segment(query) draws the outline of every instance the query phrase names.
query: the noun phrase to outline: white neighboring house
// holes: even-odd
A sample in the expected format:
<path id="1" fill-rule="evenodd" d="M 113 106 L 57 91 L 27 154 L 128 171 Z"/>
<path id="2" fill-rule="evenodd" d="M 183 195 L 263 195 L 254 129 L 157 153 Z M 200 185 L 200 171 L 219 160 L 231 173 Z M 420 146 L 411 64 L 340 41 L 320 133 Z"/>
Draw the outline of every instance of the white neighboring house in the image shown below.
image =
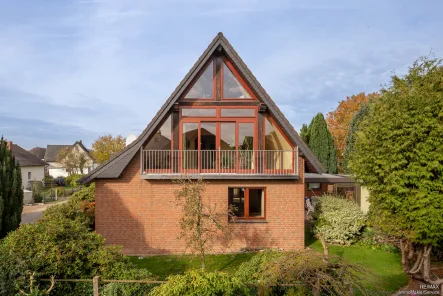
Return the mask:
<path id="1" fill-rule="evenodd" d="M 57 156 L 60 151 L 65 148 L 74 149 L 78 153 L 82 153 L 86 154 L 87 161 L 83 169 L 83 175 L 88 173 L 97 166 L 93 161 L 89 151 L 82 143 L 82 141 L 78 141 L 71 145 L 47 145 L 44 157 L 45 162 L 49 163 L 48 170 L 48 174 L 55 178 L 60 176 L 65 177 L 69 175 L 68 173 L 61 163 L 57 162 Z M 75 169 L 75 173 L 82 174 L 80 168 Z"/>
<path id="2" fill-rule="evenodd" d="M 47 166 L 47 163 L 41 159 L 40 159 L 21 147 L 8 141 L 8 149 L 10 149 L 16 161 L 20 164 L 21 170 L 22 182 L 22 186 L 25 190 L 24 191 L 24 204 L 32 203 L 32 191 L 26 189 L 31 189 L 30 181 L 38 181 L 42 182 L 44 180 L 45 172 L 45 166 Z"/>

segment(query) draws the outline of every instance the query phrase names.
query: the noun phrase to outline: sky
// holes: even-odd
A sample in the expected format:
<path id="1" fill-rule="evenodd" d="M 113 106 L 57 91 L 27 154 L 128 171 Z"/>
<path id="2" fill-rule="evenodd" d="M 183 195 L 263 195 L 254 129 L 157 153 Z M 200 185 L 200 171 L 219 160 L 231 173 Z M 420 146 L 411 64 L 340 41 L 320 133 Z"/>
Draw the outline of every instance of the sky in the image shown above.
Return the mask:
<path id="1" fill-rule="evenodd" d="M 376 1 L 365 1 L 215 0 L 116 1 L 112 0 L 58 0 L 20 1 L 0 0 L 0 135 L 27 149 L 48 144 L 71 144 L 80 139 L 88 148 L 97 137 L 107 134 L 126 136 L 130 134 L 139 135 L 218 32 L 222 32 L 289 120 L 297 130 L 319 112 L 326 113 L 335 109 L 340 101 L 353 94 L 376 91 L 388 83 L 393 74 L 402 75 L 417 58 L 431 54 L 443 58 L 443 1 Z"/>

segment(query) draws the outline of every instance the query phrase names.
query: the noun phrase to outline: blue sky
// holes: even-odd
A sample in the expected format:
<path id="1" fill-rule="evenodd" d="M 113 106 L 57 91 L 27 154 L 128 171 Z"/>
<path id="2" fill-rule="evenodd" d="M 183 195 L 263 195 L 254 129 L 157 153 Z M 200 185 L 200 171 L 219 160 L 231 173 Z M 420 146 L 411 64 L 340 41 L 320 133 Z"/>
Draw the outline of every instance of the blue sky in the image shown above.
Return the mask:
<path id="1" fill-rule="evenodd" d="M 186 0 L 141 1 L 85 0 L 10 1 L 0 0 L 0 134 L 28 149 L 49 144 L 68 144 L 80 139 L 90 147 L 93 140 L 102 134 L 124 135 L 141 132 L 217 33 L 222 31 L 261 83 L 297 130 L 318 112 L 326 113 L 334 109 L 341 100 L 352 94 L 375 91 L 388 82 L 391 75 L 404 73 L 415 59 L 432 52 L 438 57 L 443 57 L 443 1 L 336 1 Z"/>

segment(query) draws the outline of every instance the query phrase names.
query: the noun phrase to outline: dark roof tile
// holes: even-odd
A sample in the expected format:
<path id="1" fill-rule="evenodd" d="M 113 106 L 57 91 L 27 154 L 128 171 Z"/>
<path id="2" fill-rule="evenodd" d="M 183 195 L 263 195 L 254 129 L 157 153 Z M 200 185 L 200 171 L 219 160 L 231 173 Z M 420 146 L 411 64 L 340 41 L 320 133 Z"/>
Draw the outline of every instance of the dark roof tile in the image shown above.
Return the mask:
<path id="1" fill-rule="evenodd" d="M 43 166 L 47 165 L 47 163 L 41 159 L 32 154 L 28 151 L 16 144 L 12 144 L 11 147 L 12 154 L 19 163 L 21 167 L 36 166 Z"/>

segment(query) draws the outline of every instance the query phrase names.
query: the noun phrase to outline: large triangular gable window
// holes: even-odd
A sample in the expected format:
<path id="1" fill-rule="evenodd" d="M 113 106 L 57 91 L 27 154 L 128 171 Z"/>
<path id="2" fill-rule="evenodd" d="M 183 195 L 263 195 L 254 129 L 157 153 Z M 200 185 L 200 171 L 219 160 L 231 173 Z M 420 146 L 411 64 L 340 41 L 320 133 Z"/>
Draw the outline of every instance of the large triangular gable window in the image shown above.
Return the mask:
<path id="1" fill-rule="evenodd" d="M 246 89 L 245 89 L 226 63 L 223 63 L 223 98 L 228 99 L 251 99 L 252 97 Z"/>
<path id="2" fill-rule="evenodd" d="M 211 62 L 207 67 L 203 73 L 197 80 L 192 87 L 188 92 L 185 97 L 185 99 L 214 99 L 214 64 L 212 60 Z"/>

